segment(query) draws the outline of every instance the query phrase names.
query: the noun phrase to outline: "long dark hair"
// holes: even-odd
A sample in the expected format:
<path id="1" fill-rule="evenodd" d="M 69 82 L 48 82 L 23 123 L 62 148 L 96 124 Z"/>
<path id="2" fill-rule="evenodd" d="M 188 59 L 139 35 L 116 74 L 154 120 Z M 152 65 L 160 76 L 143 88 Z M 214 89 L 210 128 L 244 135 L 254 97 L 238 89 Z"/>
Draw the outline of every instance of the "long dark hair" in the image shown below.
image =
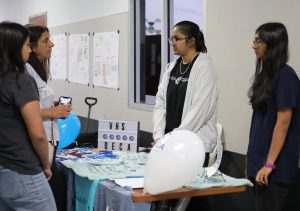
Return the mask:
<path id="1" fill-rule="evenodd" d="M 0 80 L 4 77 L 7 72 L 14 71 L 19 72 L 23 72 L 25 71 L 23 58 L 22 57 L 22 49 L 25 42 L 29 35 L 29 33 L 27 29 L 23 26 L 17 23 L 6 21 L 0 23 Z"/>
<path id="2" fill-rule="evenodd" d="M 41 78 L 41 79 L 47 83 L 48 79 L 50 75 L 49 64 L 49 59 L 46 59 L 43 61 L 38 60 L 37 55 L 32 51 L 29 58 L 28 62 L 34 69 Z M 37 47 L 38 43 L 39 40 L 44 32 L 49 32 L 48 28 L 44 26 L 28 24 L 26 27 L 29 30 L 30 34 L 30 41 L 32 48 L 35 47 Z"/>
<path id="3" fill-rule="evenodd" d="M 248 96 L 250 100 L 250 104 L 252 105 L 253 109 L 257 109 L 264 112 L 267 106 L 267 102 L 271 95 L 272 86 L 272 82 L 275 76 L 280 70 L 283 66 L 288 60 L 288 36 L 287 31 L 285 26 L 281 23 L 271 22 L 273 23 L 266 23 L 258 27 L 256 31 L 259 37 L 267 46 L 266 51 L 263 57 L 257 59 L 256 64 L 256 69 L 253 82 L 251 87 L 248 92 Z"/>
<path id="4" fill-rule="evenodd" d="M 194 37 L 195 39 L 195 45 L 196 49 L 198 52 L 207 53 L 207 49 L 205 45 L 204 35 L 203 34 L 200 29 L 198 25 L 190 21 L 180 21 L 182 22 L 178 22 L 174 27 L 178 27 L 183 34 L 188 38 L 190 38 Z"/>

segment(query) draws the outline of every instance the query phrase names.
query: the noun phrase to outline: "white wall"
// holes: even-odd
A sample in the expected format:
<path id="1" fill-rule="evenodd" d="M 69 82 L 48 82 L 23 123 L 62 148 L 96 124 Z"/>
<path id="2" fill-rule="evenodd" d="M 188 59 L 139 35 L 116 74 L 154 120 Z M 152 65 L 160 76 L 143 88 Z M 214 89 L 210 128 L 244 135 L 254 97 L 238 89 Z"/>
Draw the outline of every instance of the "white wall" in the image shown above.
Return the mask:
<path id="1" fill-rule="evenodd" d="M 128 12 L 128 7 L 129 5 L 128 0 L 0 0 L 0 4 L 1 8 L 0 11 L 2 15 L 2 10 L 4 10 L 6 18 L 7 16 L 10 20 L 18 22 L 25 25 L 28 21 L 29 16 L 35 15 L 47 11 L 48 26 L 51 27 L 92 19 L 125 12 Z M 4 19 L 0 16 L 0 21 Z"/>
<path id="2" fill-rule="evenodd" d="M 110 119 L 117 120 L 140 121 L 140 125 L 142 130 L 152 131 L 152 112 L 146 112 L 134 109 L 128 109 L 128 82 L 129 72 L 128 68 L 129 58 L 128 52 L 129 44 L 128 42 L 129 38 L 128 29 L 129 31 L 128 22 L 128 12 L 115 15 L 84 21 L 72 24 L 68 24 L 58 27 L 51 27 L 51 33 L 58 34 L 67 32 L 76 33 L 87 33 L 111 31 L 120 31 L 119 36 L 119 90 L 111 89 L 100 87 L 95 87 L 74 83 L 67 83 L 66 81 L 56 80 L 51 81 L 50 84 L 54 89 L 55 93 L 55 99 L 58 99 L 60 95 L 67 96 L 71 96 L 73 100 L 73 112 L 81 116 L 87 116 L 88 112 L 88 107 L 84 102 L 85 97 L 95 97 L 98 99 L 98 103 L 92 107 L 91 117 L 95 119 Z M 92 64 L 90 64 L 90 69 L 92 69 Z"/>
<path id="3" fill-rule="evenodd" d="M 16 17 L 16 15 L 20 10 L 18 8 L 17 4 L 17 0 L 0 0 L 0 21 L 9 20 L 13 21 L 17 21 L 18 23 L 18 17 Z"/>
<path id="4" fill-rule="evenodd" d="M 251 46 L 254 35 L 255 29 L 261 24 L 268 21 L 280 21 L 284 23 L 288 29 L 290 40 L 290 63 L 296 70 L 300 71 L 300 60 L 298 59 L 300 50 L 300 30 L 299 26 L 300 14 L 300 1 L 296 0 L 289 0 L 285 1 L 279 0 L 255 0 L 251 1 L 247 0 L 228 0 L 224 1 L 216 0 L 207 0 L 206 19 L 206 37 L 208 52 L 212 57 L 217 69 L 219 76 L 221 88 L 218 110 L 218 120 L 224 127 L 224 134 L 226 149 L 232 151 L 245 154 L 247 149 L 251 114 L 251 109 L 248 104 L 247 91 L 250 85 L 250 79 L 254 72 L 255 61 L 255 57 Z M 47 11 L 48 15 L 48 26 L 53 27 L 75 22 L 126 12 L 128 12 L 128 0 L 24 0 L 20 1 L 14 0 L 0 0 L 0 20 L 7 17 L 15 21 L 22 23 L 27 23 L 28 16 Z M 152 132 L 152 113 L 150 112 L 133 110 L 128 108 L 128 62 L 129 58 L 128 53 L 129 44 L 123 43 L 120 47 L 122 54 L 120 84 L 122 88 L 117 94 L 105 89 L 101 91 L 102 98 L 99 99 L 100 107 L 92 111 L 92 118 L 110 117 L 130 120 L 137 119 L 141 122 L 141 129 Z M 87 113 L 87 107 L 83 105 L 76 107 L 78 114 L 85 116 Z M 97 96 L 99 92 L 94 90 L 84 94 L 93 96 Z M 122 30 L 127 34 L 121 39 L 125 42 L 130 35 L 128 30 Z M 55 82 L 53 84 L 59 87 L 61 82 Z M 59 93 L 66 90 L 54 90 Z M 80 86 L 75 88 L 80 91 Z M 125 27 L 129 27 L 128 22 Z M 10 13 L 15 10 L 18 12 Z M 15 17 L 13 14 L 19 14 Z"/>
<path id="5" fill-rule="evenodd" d="M 221 90 L 218 109 L 218 116 L 219 122 L 223 124 L 224 128 L 225 140 L 226 148 L 234 152 L 246 153 L 247 148 L 249 131 L 251 116 L 251 108 L 248 104 L 247 92 L 250 85 L 250 79 L 254 73 L 255 63 L 255 57 L 253 49 L 251 48 L 252 42 L 256 28 L 264 22 L 273 21 L 278 21 L 283 22 L 286 26 L 289 34 L 290 42 L 290 63 L 296 70 L 300 71 L 300 62 L 299 58 L 300 46 L 300 30 L 299 26 L 300 14 L 300 1 L 296 0 L 280 1 L 282 0 L 256 0 L 252 1 L 242 0 L 228 0 L 224 1 L 214 0 L 207 0 L 207 44 L 209 54 L 211 55 L 217 68 L 221 86 Z"/>

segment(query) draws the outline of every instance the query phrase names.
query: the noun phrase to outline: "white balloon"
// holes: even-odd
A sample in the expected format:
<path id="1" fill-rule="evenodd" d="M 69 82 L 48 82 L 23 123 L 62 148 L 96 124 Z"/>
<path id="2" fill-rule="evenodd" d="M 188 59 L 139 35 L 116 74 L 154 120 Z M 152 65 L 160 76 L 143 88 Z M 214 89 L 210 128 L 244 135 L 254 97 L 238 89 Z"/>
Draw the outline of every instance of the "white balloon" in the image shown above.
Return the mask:
<path id="1" fill-rule="evenodd" d="M 192 181 L 192 179 L 196 176 L 198 171 L 203 167 L 205 156 L 205 150 L 203 142 L 198 135 L 193 132 L 185 130 L 175 130 L 164 136 L 155 144 L 150 152 L 145 171 L 144 186 L 144 192 L 149 193 L 154 195 L 160 193 L 177 189 Z"/>

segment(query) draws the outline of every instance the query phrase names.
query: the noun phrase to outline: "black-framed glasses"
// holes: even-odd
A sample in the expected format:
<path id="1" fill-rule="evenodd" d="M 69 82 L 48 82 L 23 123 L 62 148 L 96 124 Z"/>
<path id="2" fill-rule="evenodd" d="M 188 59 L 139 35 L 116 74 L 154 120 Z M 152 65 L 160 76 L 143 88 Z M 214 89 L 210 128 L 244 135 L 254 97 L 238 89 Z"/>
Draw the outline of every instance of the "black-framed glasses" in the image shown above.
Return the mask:
<path id="1" fill-rule="evenodd" d="M 172 37 L 172 36 L 168 38 L 169 43 L 172 44 L 184 39 L 190 39 L 187 37 L 180 38 L 178 37 Z"/>
<path id="2" fill-rule="evenodd" d="M 258 38 L 256 38 L 253 40 L 253 44 L 255 48 L 259 47 L 264 41 Z"/>

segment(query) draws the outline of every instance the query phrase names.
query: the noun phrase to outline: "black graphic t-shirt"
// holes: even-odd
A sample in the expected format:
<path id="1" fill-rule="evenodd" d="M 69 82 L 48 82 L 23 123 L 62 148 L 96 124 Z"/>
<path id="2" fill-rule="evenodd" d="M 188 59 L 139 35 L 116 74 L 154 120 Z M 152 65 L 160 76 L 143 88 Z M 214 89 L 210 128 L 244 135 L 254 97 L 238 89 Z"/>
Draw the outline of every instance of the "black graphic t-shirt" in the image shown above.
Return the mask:
<path id="1" fill-rule="evenodd" d="M 194 62 L 198 56 L 198 55 L 190 62 L 192 63 L 185 64 L 181 63 L 182 59 L 180 58 L 178 59 L 176 64 L 172 71 L 171 72 L 167 91 L 166 122 L 165 133 L 167 133 L 178 127 L 181 123 L 181 121 L 183 109 L 188 82 L 190 73 Z"/>

